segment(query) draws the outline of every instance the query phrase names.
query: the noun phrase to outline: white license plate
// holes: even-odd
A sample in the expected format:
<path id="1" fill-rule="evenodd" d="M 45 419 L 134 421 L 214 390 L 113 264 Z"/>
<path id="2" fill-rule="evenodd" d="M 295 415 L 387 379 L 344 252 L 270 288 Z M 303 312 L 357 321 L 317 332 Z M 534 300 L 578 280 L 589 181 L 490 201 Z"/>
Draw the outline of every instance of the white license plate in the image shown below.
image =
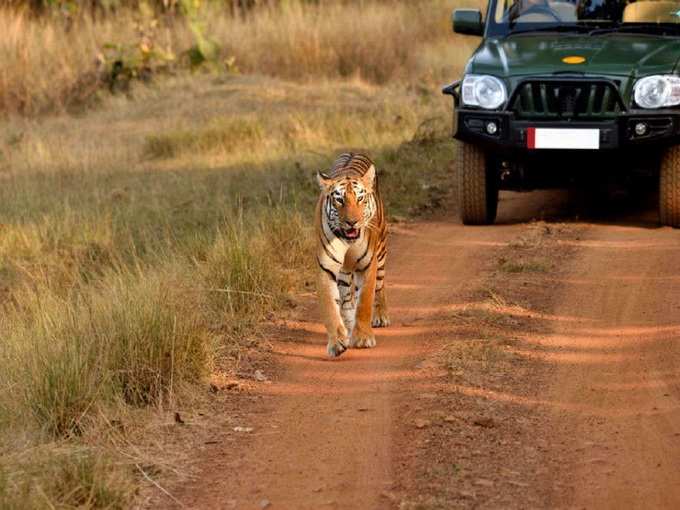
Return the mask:
<path id="1" fill-rule="evenodd" d="M 582 149 L 591 150 L 600 148 L 600 129 L 594 129 L 554 128 L 533 128 L 531 127 L 527 129 L 527 148 L 532 149 Z"/>

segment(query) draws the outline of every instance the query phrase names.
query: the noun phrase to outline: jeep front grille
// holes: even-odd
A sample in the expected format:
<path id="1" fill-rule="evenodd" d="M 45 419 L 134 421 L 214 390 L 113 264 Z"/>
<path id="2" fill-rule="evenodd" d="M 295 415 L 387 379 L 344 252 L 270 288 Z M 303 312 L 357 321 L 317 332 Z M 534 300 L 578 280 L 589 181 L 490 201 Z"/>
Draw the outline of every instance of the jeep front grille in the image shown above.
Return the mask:
<path id="1" fill-rule="evenodd" d="M 515 112 L 518 118 L 542 120 L 558 119 L 603 120 L 614 117 L 625 109 L 624 105 L 618 90 L 618 83 L 606 80 L 577 80 L 542 79 L 522 81 L 517 87 L 509 101 L 509 109 Z"/>

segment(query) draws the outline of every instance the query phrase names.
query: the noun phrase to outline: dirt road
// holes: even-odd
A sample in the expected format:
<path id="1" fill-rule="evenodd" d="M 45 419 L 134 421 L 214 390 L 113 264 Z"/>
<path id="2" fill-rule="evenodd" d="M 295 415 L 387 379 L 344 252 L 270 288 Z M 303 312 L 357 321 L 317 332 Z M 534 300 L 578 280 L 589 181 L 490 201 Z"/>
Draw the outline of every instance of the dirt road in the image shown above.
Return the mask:
<path id="1" fill-rule="evenodd" d="M 311 296 L 306 299 L 302 313 L 271 330 L 272 380 L 255 385 L 248 397 L 229 397 L 229 426 L 211 446 L 197 451 L 195 480 L 170 489 L 175 499 L 188 508 L 372 509 L 377 508 L 514 508 L 537 507 L 620 508 L 680 508 L 680 233 L 641 222 L 623 225 L 552 221 L 530 225 L 532 218 L 564 215 L 566 197 L 553 193 L 503 196 L 499 226 L 467 229 L 453 222 L 432 222 L 393 228 L 388 275 L 393 327 L 379 331 L 376 350 L 348 352 L 335 362 L 326 359 L 324 337 Z M 169 498 L 155 504 L 171 506 Z"/>
<path id="2" fill-rule="evenodd" d="M 558 406 L 555 421 L 562 424 L 563 433 L 576 444 L 592 446 L 586 454 L 577 456 L 570 473 L 576 488 L 574 506 L 593 508 L 680 508 L 680 307 L 680 232 L 663 229 L 646 229 L 633 227 L 592 226 L 581 240 L 582 251 L 572 264 L 564 282 L 563 301 L 554 314 L 559 317 L 578 317 L 578 321 L 558 323 L 552 334 L 527 340 L 540 342 L 548 348 L 546 360 L 558 366 L 547 398 Z"/>

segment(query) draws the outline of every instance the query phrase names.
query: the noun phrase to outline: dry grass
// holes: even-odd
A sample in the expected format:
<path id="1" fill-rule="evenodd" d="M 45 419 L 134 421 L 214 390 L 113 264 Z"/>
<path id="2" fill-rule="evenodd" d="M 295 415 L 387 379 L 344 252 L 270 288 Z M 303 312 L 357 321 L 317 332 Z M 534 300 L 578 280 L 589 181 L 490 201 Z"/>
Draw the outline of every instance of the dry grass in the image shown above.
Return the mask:
<path id="1" fill-rule="evenodd" d="M 70 509 L 81 508 L 95 508 L 118 509 L 128 508 L 130 497 L 134 490 L 134 479 L 119 469 L 112 469 L 116 464 L 116 459 L 98 449 L 81 446 L 77 448 L 51 444 L 40 446 L 29 451 L 16 453 L 6 457 L 0 465 L 0 510 L 18 510 L 48 508 Z"/>
<path id="2" fill-rule="evenodd" d="M 385 83 L 393 79 L 411 79 L 419 69 L 419 54 L 426 45 L 449 35 L 445 13 L 449 9 L 445 2 L 428 2 L 426 7 L 416 2 L 361 2 L 353 4 L 332 4 L 322 6 L 290 1 L 282 12 L 277 9 L 263 9 L 247 17 L 247 23 L 235 23 L 229 18 L 222 18 L 211 24 L 211 32 L 223 47 L 226 54 L 234 56 L 239 67 L 249 72 L 263 72 L 288 78 L 348 77 L 356 75 L 375 83 Z"/>
<path id="3" fill-rule="evenodd" d="M 75 20 L 54 15 L 36 18 L 19 11 L 0 10 L 0 55 L 3 65 L 0 75 L 0 112 L 38 113 L 48 110 L 62 110 L 100 99 L 107 89 L 127 90 L 129 78 L 150 79 L 157 71 L 190 67 L 189 52 L 197 47 L 197 36 L 214 43 L 218 49 L 208 63 L 209 68 L 230 72 L 255 73 L 306 81 L 327 78 L 359 77 L 371 83 L 382 84 L 397 80 L 407 83 L 426 82 L 428 86 L 437 86 L 460 70 L 475 41 L 461 38 L 456 41 L 457 51 L 452 50 L 449 20 L 451 5 L 443 0 L 427 0 L 422 2 L 366 1 L 350 4 L 327 2 L 320 4 L 294 0 L 275 7 L 260 8 L 240 18 L 211 3 L 190 21 L 184 17 L 157 17 L 146 11 L 119 10 L 115 15 L 94 20 L 85 15 Z M 475 0 L 464 4 L 479 5 Z"/>
<path id="4" fill-rule="evenodd" d="M 443 37 L 431 35 L 439 22 L 445 31 L 449 5 L 433 0 L 430 9 L 391 2 L 368 2 L 355 6 L 303 6 L 295 1 L 279 13 L 263 10 L 242 21 L 214 14 L 208 26 L 223 48 L 234 53 L 241 70 L 262 73 L 238 76 L 221 73 L 176 74 L 149 85 L 132 85 L 128 95 L 102 96 L 99 106 L 74 117 L 64 112 L 45 117 L 10 116 L 0 127 L 0 337 L 0 508 L 120 508 L 128 506 L 140 477 L 139 462 L 128 460 L 130 432 L 116 424 L 128 413 L 171 409 L 200 395 L 210 369 L 223 363 L 220 355 L 257 332 L 257 323 L 286 303 L 286 296 L 309 283 L 312 257 L 311 213 L 318 192 L 313 173 L 327 166 L 338 152 L 350 148 L 365 150 L 375 158 L 390 215 L 407 216 L 443 207 L 450 198 L 450 167 L 453 145 L 448 139 L 450 107 L 437 88 L 445 65 L 460 66 L 466 57 L 442 45 Z M 0 13 L 0 30 L 9 35 L 0 44 L 5 65 L 0 73 L 0 109 L 33 113 L 68 103 L 66 90 L 79 90 L 81 78 L 93 64 L 92 56 L 108 38 L 135 41 L 130 18 L 84 21 L 68 30 L 53 19 L 36 20 Z M 170 24 L 156 38 L 175 53 L 191 43 L 186 26 Z M 366 34 L 342 44 L 347 25 Z M 157 476 L 164 476 L 155 460 L 147 462 Z M 295 78 L 289 82 L 263 73 Z"/>
<path id="5" fill-rule="evenodd" d="M 100 88 L 97 59 L 105 42 L 119 39 L 136 40 L 131 25 L 123 23 L 119 25 L 109 21 L 96 24 L 90 20 L 84 19 L 76 30 L 70 30 L 66 21 L 52 18 L 31 18 L 26 13 L 11 11 L 0 11 L 0 31 L 4 37 L 0 40 L 0 59 L 4 62 L 0 74 L 0 111 L 12 113 L 37 113 L 54 108 L 60 109 L 90 99 Z"/>

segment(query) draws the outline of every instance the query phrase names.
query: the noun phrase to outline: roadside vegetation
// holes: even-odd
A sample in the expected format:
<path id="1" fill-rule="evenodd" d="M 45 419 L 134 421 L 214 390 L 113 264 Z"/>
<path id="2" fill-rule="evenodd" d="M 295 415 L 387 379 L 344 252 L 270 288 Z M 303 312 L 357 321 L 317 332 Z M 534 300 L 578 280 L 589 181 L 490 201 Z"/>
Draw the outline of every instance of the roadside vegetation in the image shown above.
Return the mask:
<path id="1" fill-rule="evenodd" d="M 368 151 L 376 160 L 392 220 L 426 213 L 448 204 L 452 145 L 448 138 L 450 108 L 439 92 L 440 85 L 458 74 L 468 52 L 448 29 L 449 3 L 437 0 L 414 3 L 373 1 L 268 4 L 244 12 L 191 1 L 174 14 L 151 8 L 122 7 L 108 14 L 44 9 L 40 13 L 5 8 L 0 14 L 2 68 L 0 84 L 0 339 L 0 508 L 123 508 L 129 506 L 141 481 L 161 480 L 172 467 L 159 446 L 157 425 L 169 411 L 207 399 L 210 374 L 234 372 L 242 341 L 257 338 L 257 326 L 311 281 L 312 212 L 317 193 L 313 172 L 328 165 L 339 151 L 351 148 Z"/>
<path id="2" fill-rule="evenodd" d="M 46 2 L 40 16 L 27 8 L 0 6 L 0 56 L 4 64 L 0 74 L 0 112 L 29 114 L 78 109 L 101 101 L 104 95 L 111 92 L 127 93 L 134 81 L 150 82 L 159 76 L 181 72 L 256 73 L 302 81 L 356 77 L 371 83 L 385 84 L 398 80 L 404 83 L 424 80 L 428 87 L 441 85 L 441 78 L 450 79 L 450 71 L 465 62 L 462 56 L 446 63 L 440 59 L 442 52 L 455 53 L 455 49 L 448 45 L 451 39 L 448 23 L 451 5 L 443 0 L 412 2 L 370 0 L 353 2 L 292 0 L 266 3 L 256 8 L 226 8 L 223 1 L 182 0 L 178 2 L 161 2 L 173 8 L 155 9 L 150 2 L 138 2 L 139 8 L 126 7 L 124 3 L 115 9 L 88 9 L 89 2 Z M 109 6 L 117 2 L 100 2 Z"/>

